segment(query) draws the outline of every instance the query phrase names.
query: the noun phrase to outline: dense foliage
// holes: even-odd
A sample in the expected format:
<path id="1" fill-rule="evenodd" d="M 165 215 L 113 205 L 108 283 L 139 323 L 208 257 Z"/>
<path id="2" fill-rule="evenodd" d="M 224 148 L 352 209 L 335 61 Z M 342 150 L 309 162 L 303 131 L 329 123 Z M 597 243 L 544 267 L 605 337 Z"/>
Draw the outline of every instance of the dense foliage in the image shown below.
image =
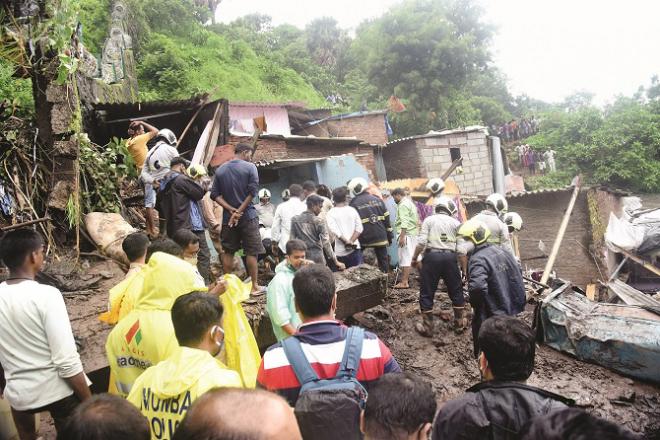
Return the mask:
<path id="1" fill-rule="evenodd" d="M 197 0 L 125 0 L 131 11 L 129 26 L 138 62 L 138 77 L 141 100 L 186 98 L 204 92 L 234 100 L 277 102 L 302 101 L 310 107 L 329 107 L 337 111 L 387 108 L 389 97 L 396 96 L 406 105 L 406 112 L 388 114 L 396 137 L 423 133 L 429 130 L 473 124 L 496 126 L 514 118 L 536 116 L 542 120 L 539 133 L 527 141 L 536 149 L 554 148 L 557 152 L 558 172 L 529 180 L 535 186 L 567 184 L 575 173 L 582 173 L 587 180 L 642 191 L 660 191 L 660 82 L 656 76 L 650 86 L 630 98 L 622 98 L 603 109 L 592 106 L 590 93 L 578 93 L 557 104 L 549 104 L 524 95 L 513 98 L 508 89 L 505 77 L 492 62 L 490 45 L 494 30 L 484 20 L 484 14 L 476 0 L 404 0 L 379 17 L 363 22 L 352 35 L 332 18 L 324 17 L 313 20 L 303 29 L 287 24 L 273 26 L 270 16 L 256 13 L 244 16 L 228 24 L 212 24 L 210 2 Z M 83 27 L 83 42 L 89 50 L 100 56 L 108 32 L 110 0 L 68 0 L 68 4 L 75 4 Z M 29 82 L 11 77 L 14 69 L 0 50 L 0 94 L 10 97 L 13 113 L 29 112 L 32 108 Z"/>
<path id="2" fill-rule="evenodd" d="M 601 110 L 591 105 L 590 101 L 583 96 L 571 97 L 562 106 L 542 114 L 540 133 L 526 141 L 535 148 L 543 150 L 551 148 L 557 151 L 557 160 L 560 171 L 557 175 L 547 177 L 538 183 L 546 185 L 553 179 L 559 178 L 558 182 L 568 183 L 571 175 L 581 173 L 589 182 L 607 184 L 617 187 L 646 192 L 660 192 L 660 101 L 657 95 L 657 78 L 650 88 L 632 98 L 620 97 L 612 104 Z"/>

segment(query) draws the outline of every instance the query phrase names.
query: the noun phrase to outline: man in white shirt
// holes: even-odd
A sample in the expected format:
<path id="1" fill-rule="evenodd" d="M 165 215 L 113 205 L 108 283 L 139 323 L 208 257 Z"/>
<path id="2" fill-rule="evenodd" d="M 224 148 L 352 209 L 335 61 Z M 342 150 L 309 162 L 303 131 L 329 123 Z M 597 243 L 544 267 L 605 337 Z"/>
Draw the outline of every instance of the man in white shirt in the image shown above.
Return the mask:
<path id="1" fill-rule="evenodd" d="M 21 439 L 33 439 L 37 438 L 34 413 L 47 411 L 51 413 L 57 431 L 61 430 L 66 420 L 80 402 L 89 398 L 91 394 L 76 347 L 63 297 L 58 289 L 36 282 L 35 277 L 42 268 L 44 261 L 44 241 L 38 233 L 30 229 L 21 229 L 8 233 L 0 242 L 0 258 L 10 271 L 9 277 L 0 286 L 0 379 L 6 378 L 6 386 L 0 391 L 10 404 L 15 425 Z"/>
<path id="2" fill-rule="evenodd" d="M 291 220 L 293 217 L 302 213 L 307 209 L 306 204 L 301 199 L 303 191 L 302 187 L 297 184 L 292 184 L 289 188 L 290 196 L 289 200 L 280 204 L 276 208 L 271 231 L 272 249 L 274 255 L 279 255 L 278 247 L 283 255 L 286 253 L 286 243 L 290 240 Z"/>
<path id="3" fill-rule="evenodd" d="M 363 261 L 362 252 L 359 245 L 358 238 L 363 230 L 363 226 L 357 210 L 347 204 L 348 189 L 345 187 L 339 187 L 334 190 L 332 194 L 335 206 L 329 210 L 326 219 L 330 232 L 335 238 L 335 252 L 337 259 L 341 262 L 348 268 L 360 265 Z"/>

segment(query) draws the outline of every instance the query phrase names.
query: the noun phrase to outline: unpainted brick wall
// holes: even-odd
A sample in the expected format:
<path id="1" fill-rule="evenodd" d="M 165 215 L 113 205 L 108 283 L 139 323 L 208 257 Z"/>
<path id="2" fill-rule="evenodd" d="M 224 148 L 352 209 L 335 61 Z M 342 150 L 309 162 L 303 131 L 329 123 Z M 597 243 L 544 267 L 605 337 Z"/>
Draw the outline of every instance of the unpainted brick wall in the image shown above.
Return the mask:
<path id="1" fill-rule="evenodd" d="M 482 132 L 467 132 L 455 134 L 404 141 L 392 144 L 383 149 L 384 157 L 388 180 L 419 177 L 440 177 L 451 165 L 450 148 L 460 148 L 463 159 L 463 174 L 452 174 L 452 178 L 458 185 L 462 193 L 487 195 L 493 191 L 492 174 L 492 167 L 487 138 L 486 134 Z"/>
<path id="2" fill-rule="evenodd" d="M 382 149 L 383 159 L 386 171 L 387 180 L 392 180 L 419 177 L 425 177 L 417 146 L 414 140 L 408 140 L 394 143 L 389 145 Z"/>
<path id="3" fill-rule="evenodd" d="M 257 143 L 257 149 L 254 158 L 255 162 L 287 159 L 314 158 L 330 156 L 339 156 L 345 154 L 352 154 L 356 155 L 356 159 L 361 165 L 365 167 L 371 179 L 375 179 L 375 162 L 373 148 L 365 144 L 360 144 L 353 146 L 325 145 L 321 146 L 317 145 L 295 144 L 291 144 L 287 145 L 286 141 L 282 139 L 276 139 L 260 138 Z M 251 142 L 251 138 L 244 137 L 230 136 L 230 144 L 234 145 L 240 142 Z"/>
<path id="4" fill-rule="evenodd" d="M 508 198 L 509 212 L 517 212 L 523 218 L 523 229 L 518 233 L 521 258 L 524 269 L 530 268 L 543 270 L 548 258 L 532 258 L 544 255 L 538 247 L 540 239 L 544 242 L 548 255 L 550 252 L 572 194 L 572 189 L 568 190 L 544 193 L 531 193 Z M 571 281 L 582 289 L 589 283 L 601 278 L 598 268 L 591 253 L 591 229 L 586 191 L 582 191 L 578 197 L 556 260 L 554 269 L 559 277 Z M 473 203 L 467 206 L 469 217 L 486 207 L 482 204 Z M 605 267 L 600 268 L 605 273 Z"/>
<path id="5" fill-rule="evenodd" d="M 383 144 L 388 142 L 387 128 L 385 124 L 385 114 L 374 114 L 335 120 L 325 121 L 303 129 L 296 132 L 296 134 L 303 135 L 313 135 L 319 137 L 354 137 L 365 142 L 373 144 Z"/>
<path id="6" fill-rule="evenodd" d="M 477 194 L 484 195 L 489 194 L 493 191 L 492 174 L 492 166 L 487 136 L 482 131 L 457 133 L 441 136 L 418 139 L 417 143 L 426 172 L 422 177 L 440 177 L 451 165 L 450 148 L 459 148 L 463 159 L 463 174 L 453 173 L 452 177 L 464 194 Z"/>

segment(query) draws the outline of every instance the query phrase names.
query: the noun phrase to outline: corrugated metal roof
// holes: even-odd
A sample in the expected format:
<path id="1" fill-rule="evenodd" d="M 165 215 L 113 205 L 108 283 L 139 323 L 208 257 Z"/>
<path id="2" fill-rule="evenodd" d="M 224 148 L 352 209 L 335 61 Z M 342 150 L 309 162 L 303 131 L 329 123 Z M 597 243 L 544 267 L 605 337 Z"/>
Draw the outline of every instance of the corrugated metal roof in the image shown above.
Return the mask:
<path id="1" fill-rule="evenodd" d="M 310 122 L 301 126 L 301 128 L 311 127 L 320 123 L 328 121 L 333 121 L 347 119 L 376 115 L 383 115 L 387 114 L 388 110 L 377 110 L 373 111 L 363 111 L 334 115 L 318 120 Z"/>
<path id="2" fill-rule="evenodd" d="M 335 158 L 339 158 L 349 156 L 356 158 L 366 156 L 366 154 L 344 154 L 344 155 L 307 158 L 274 159 L 272 160 L 262 160 L 254 164 L 259 168 L 263 168 L 276 169 L 289 167 L 294 166 L 303 165 L 303 164 L 320 162 L 328 159 Z"/>
<path id="3" fill-rule="evenodd" d="M 287 136 L 274 134 L 265 134 L 260 136 L 261 138 L 268 139 L 276 139 L 283 140 L 287 143 L 294 144 L 323 145 L 355 145 L 363 143 L 363 141 L 355 137 L 319 137 L 311 135 L 308 136 L 294 135 Z"/>
<path id="4" fill-rule="evenodd" d="M 507 195 L 506 194 L 506 198 L 515 198 L 524 197 L 532 195 L 544 194 L 571 191 L 573 190 L 573 186 L 569 186 L 557 188 L 552 188 L 542 189 L 531 191 L 513 192 Z"/>
<path id="5" fill-rule="evenodd" d="M 437 131 L 432 130 L 425 134 L 406 137 L 398 139 L 393 140 L 386 143 L 385 146 L 401 142 L 425 138 L 430 138 L 449 135 L 459 133 L 465 133 L 479 131 L 483 131 L 488 134 L 487 127 L 478 125 L 473 126 L 467 126 L 463 128 L 452 129 L 448 129 Z"/>

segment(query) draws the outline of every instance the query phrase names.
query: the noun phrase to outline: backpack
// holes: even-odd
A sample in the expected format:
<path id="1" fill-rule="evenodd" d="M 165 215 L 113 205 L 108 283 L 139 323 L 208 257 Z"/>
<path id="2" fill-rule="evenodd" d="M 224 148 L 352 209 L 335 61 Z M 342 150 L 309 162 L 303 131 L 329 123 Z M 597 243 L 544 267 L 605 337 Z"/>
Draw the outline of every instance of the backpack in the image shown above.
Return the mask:
<path id="1" fill-rule="evenodd" d="M 297 337 L 289 337 L 282 342 L 282 346 L 299 382 L 301 387 L 294 411 L 303 439 L 316 440 L 358 440 L 362 438 L 359 426 L 360 412 L 366 402 L 367 392 L 356 378 L 362 351 L 364 330 L 357 327 L 350 327 L 347 332 L 345 348 L 339 369 L 334 378 L 320 379 L 308 361 Z"/>

